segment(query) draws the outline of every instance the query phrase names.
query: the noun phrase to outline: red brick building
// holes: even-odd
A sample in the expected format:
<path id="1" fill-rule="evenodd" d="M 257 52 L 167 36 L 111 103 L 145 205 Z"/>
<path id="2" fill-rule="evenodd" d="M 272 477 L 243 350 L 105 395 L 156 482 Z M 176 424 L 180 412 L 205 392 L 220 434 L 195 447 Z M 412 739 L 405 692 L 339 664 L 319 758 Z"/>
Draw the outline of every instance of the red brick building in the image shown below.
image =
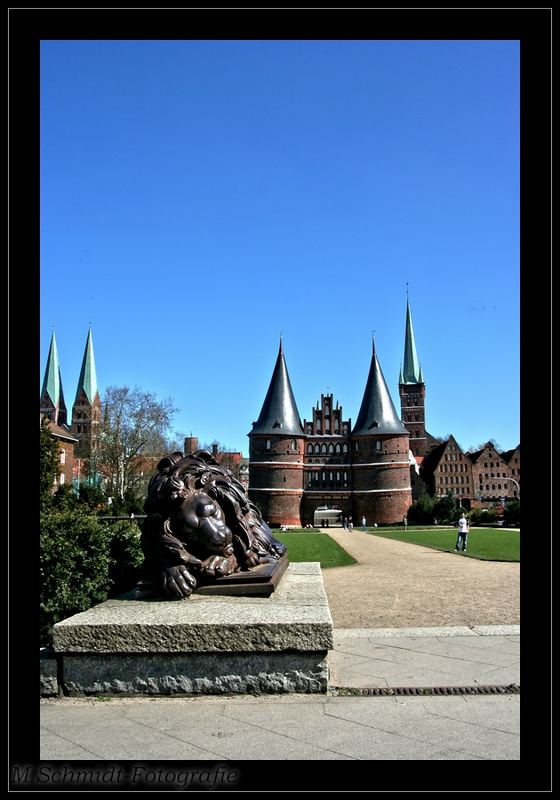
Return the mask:
<path id="1" fill-rule="evenodd" d="M 211 453 L 218 463 L 230 470 L 247 491 L 248 485 L 248 460 L 244 457 L 240 451 L 236 451 L 220 450 L 219 443 L 213 443 L 211 447 Z M 198 438 L 191 435 L 184 440 L 184 454 L 191 454 L 199 449 L 199 442 Z"/>
<path id="2" fill-rule="evenodd" d="M 53 484 L 52 491 L 55 492 L 62 486 L 67 485 L 72 487 L 75 464 L 74 448 L 79 442 L 71 433 L 68 427 L 59 425 L 49 419 L 47 424 L 50 435 L 57 441 L 59 448 L 59 468 Z M 41 413 L 41 420 L 43 416 Z"/>
<path id="3" fill-rule="evenodd" d="M 250 432 L 249 495 L 260 508 L 265 519 L 272 525 L 300 525 L 313 524 L 314 512 L 318 507 L 328 506 L 341 509 L 343 516 L 352 517 L 355 524 L 365 515 L 368 524 L 385 524 L 401 520 L 412 502 L 411 494 L 408 431 L 398 417 L 390 396 L 374 347 L 369 372 L 357 421 L 353 429 L 350 419 L 345 420 L 339 402 L 335 407 L 333 394 L 322 395 L 309 420 L 301 421 L 290 382 L 281 342 L 270 385 L 258 419 Z"/>
<path id="4" fill-rule="evenodd" d="M 504 497 L 510 499 L 519 497 L 520 485 L 520 446 L 505 453 L 499 453 L 492 442 L 488 442 L 482 449 L 468 455 L 472 463 L 473 486 L 474 490 L 473 495 L 474 499 L 482 502 L 499 500 Z"/>
<path id="5" fill-rule="evenodd" d="M 499 453 L 492 442 L 488 442 L 482 449 L 472 453 L 463 452 L 452 435 L 448 440 L 437 445 L 423 458 L 420 470 L 420 474 L 432 496 L 442 497 L 450 492 L 467 507 L 474 507 L 484 504 L 497 504 L 502 499 L 515 499 L 519 497 L 520 483 L 520 446 L 504 453 Z"/>

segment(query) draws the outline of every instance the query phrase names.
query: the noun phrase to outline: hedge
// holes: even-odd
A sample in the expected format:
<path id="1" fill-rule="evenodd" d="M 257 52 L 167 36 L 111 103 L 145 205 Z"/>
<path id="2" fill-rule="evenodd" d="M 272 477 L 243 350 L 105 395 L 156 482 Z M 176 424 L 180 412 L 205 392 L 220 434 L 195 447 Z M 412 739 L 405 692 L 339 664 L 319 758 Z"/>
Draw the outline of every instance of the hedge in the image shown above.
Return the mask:
<path id="1" fill-rule="evenodd" d="M 139 566 L 142 560 L 138 529 L 136 525 L 126 522 L 113 526 L 80 509 L 56 511 L 51 509 L 42 513 L 40 521 L 40 634 L 42 647 L 52 643 L 52 626 L 59 621 L 89 608 L 113 595 L 131 588 L 137 580 Z"/>

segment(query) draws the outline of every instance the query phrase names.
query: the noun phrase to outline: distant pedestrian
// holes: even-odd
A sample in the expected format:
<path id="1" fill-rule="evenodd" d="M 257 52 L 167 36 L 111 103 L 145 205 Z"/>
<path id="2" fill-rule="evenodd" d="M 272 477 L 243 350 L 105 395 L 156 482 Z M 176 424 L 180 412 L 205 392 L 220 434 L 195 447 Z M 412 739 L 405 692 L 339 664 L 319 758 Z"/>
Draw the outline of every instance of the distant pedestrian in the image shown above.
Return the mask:
<path id="1" fill-rule="evenodd" d="M 405 531 L 407 530 L 408 520 L 407 522 L 407 517 L 408 516 L 404 515 L 403 520 L 403 527 Z"/>
<path id="2" fill-rule="evenodd" d="M 365 516 L 363 516 L 361 521 L 363 533 L 367 531 L 367 525 Z"/>
<path id="3" fill-rule="evenodd" d="M 351 515 L 349 518 L 348 516 L 348 527 L 350 532 L 354 531 L 353 530 L 353 523 Z"/>
<path id="4" fill-rule="evenodd" d="M 346 517 L 344 517 L 343 524 L 344 529 L 347 530 L 348 528 L 348 518 Z"/>
<path id="5" fill-rule="evenodd" d="M 457 541 L 455 547 L 455 551 L 459 552 L 460 548 L 465 553 L 467 549 L 467 544 L 469 528 L 468 520 L 463 512 L 458 522 L 458 534 Z"/>

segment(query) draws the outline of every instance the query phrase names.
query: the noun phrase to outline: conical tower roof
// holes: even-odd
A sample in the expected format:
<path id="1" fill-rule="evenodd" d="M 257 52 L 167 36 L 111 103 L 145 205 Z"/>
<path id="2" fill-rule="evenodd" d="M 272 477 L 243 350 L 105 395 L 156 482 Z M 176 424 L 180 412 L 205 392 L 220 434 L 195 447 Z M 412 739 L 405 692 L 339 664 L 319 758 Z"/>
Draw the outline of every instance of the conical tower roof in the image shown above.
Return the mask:
<path id="1" fill-rule="evenodd" d="M 423 378 L 420 368 L 416 348 L 412 323 L 410 307 L 409 303 L 407 299 L 404 361 L 403 373 L 401 383 L 419 383 L 423 382 Z"/>
<path id="2" fill-rule="evenodd" d="M 282 340 L 280 340 L 280 348 L 268 390 L 258 420 L 253 423 L 253 427 L 249 435 L 258 434 L 284 434 L 301 436 L 304 432 L 292 389 L 283 352 Z"/>
<path id="3" fill-rule="evenodd" d="M 93 347 L 92 333 L 90 328 L 88 333 L 77 389 L 75 403 L 77 402 L 81 392 L 85 393 L 90 403 L 92 404 L 98 392 L 98 388 Z"/>
<path id="4" fill-rule="evenodd" d="M 46 368 L 42 387 L 40 400 L 41 404 L 48 398 L 58 413 L 55 422 L 66 422 L 66 415 L 67 411 L 64 399 L 58 352 L 54 330 L 51 339 Z"/>
<path id="5" fill-rule="evenodd" d="M 388 387 L 380 367 L 373 343 L 373 349 L 371 363 L 363 398 L 354 429 L 351 435 L 360 434 L 386 434 L 390 433 L 407 434 L 407 430 L 399 418 L 391 398 Z"/>

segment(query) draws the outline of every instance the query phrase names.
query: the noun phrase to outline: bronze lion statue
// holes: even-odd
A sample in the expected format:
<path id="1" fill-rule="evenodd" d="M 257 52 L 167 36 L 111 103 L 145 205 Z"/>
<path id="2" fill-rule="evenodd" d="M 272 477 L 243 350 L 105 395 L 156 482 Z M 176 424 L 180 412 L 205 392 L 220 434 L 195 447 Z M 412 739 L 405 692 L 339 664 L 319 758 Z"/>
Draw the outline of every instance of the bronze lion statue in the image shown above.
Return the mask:
<path id="1" fill-rule="evenodd" d="M 229 469 L 220 465 L 208 451 L 200 450 L 186 456 L 177 451 L 161 459 L 149 484 L 145 506 L 146 518 L 143 525 L 141 541 L 144 558 L 141 585 L 151 587 L 174 599 L 187 598 L 198 586 L 234 572 L 247 571 L 253 567 L 280 559 L 286 552 L 286 546 L 276 539 L 257 508 L 248 498 L 241 484 Z"/>

